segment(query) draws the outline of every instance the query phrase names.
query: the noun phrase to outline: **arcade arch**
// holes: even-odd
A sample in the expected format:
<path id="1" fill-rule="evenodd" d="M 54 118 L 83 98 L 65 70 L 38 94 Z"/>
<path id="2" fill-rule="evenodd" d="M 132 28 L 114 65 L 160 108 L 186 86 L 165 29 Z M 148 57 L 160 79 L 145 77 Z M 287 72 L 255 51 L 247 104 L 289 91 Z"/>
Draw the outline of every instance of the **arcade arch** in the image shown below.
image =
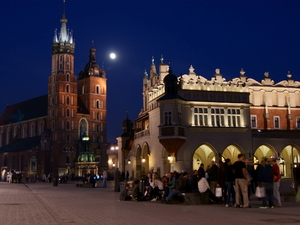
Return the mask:
<path id="1" fill-rule="evenodd" d="M 224 150 L 222 154 L 222 160 L 224 163 L 226 159 L 230 159 L 231 161 L 231 163 L 233 163 L 238 160 L 238 155 L 243 153 L 244 152 L 240 149 L 242 148 L 236 147 L 238 146 L 232 144 L 232 145 L 227 146 Z"/>
<path id="2" fill-rule="evenodd" d="M 292 177 L 292 170 L 300 161 L 299 149 L 297 146 L 289 145 L 282 150 L 280 157 L 280 171 L 282 175 L 283 176 L 288 177 Z"/>
<path id="3" fill-rule="evenodd" d="M 260 146 L 255 150 L 254 155 L 254 162 L 255 164 L 259 164 L 264 157 L 268 158 L 272 157 L 272 156 L 277 158 L 277 153 L 273 147 L 269 145 L 268 145 L 265 144 Z"/>
<path id="4" fill-rule="evenodd" d="M 193 159 L 192 164 L 193 170 L 198 170 L 201 163 L 205 164 L 204 165 L 204 168 L 208 168 L 206 167 L 211 164 L 211 161 L 216 159 L 216 151 L 213 147 L 208 144 L 202 144 L 202 145 L 198 147 L 195 151 L 193 155 Z"/>

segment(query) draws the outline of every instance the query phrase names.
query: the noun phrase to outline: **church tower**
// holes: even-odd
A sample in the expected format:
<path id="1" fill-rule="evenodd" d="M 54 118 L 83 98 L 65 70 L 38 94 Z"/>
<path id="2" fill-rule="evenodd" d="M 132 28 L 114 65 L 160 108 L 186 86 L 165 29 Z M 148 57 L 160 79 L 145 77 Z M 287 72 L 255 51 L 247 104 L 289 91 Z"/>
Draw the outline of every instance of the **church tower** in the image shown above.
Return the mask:
<path id="1" fill-rule="evenodd" d="M 76 155 L 76 148 L 77 150 L 76 142 L 77 138 L 76 134 L 77 122 L 76 117 L 78 105 L 77 102 L 77 78 L 74 74 L 74 54 L 75 44 L 73 39 L 72 32 L 67 29 L 67 21 L 65 11 L 65 0 L 63 3 L 63 10 L 61 22 L 61 27 L 59 33 L 55 30 L 52 45 L 52 73 L 48 80 L 48 121 L 47 123 L 48 129 L 51 129 L 51 137 L 50 162 L 55 173 L 57 168 L 57 173 L 72 173 L 68 167 L 74 159 Z"/>
<path id="2" fill-rule="evenodd" d="M 78 81 L 78 94 L 79 108 L 83 107 L 87 110 L 90 116 L 89 121 L 89 127 L 90 139 L 92 139 L 92 143 L 98 143 L 98 147 L 96 146 L 90 146 L 96 150 L 102 143 L 106 143 L 106 102 L 107 92 L 106 74 L 104 70 L 100 68 L 96 61 L 96 50 L 93 45 L 90 49 L 89 61 L 86 65 L 83 71 L 80 71 Z"/>

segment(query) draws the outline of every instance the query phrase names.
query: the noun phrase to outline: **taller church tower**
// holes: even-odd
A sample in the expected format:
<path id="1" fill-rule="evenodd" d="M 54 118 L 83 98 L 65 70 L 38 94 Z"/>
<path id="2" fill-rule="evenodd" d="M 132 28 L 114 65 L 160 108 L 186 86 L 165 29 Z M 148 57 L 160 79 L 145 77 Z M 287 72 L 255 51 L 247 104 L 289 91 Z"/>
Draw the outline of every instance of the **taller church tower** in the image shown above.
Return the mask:
<path id="1" fill-rule="evenodd" d="M 48 80 L 48 121 L 47 123 L 48 129 L 51 129 L 51 142 L 50 156 L 49 158 L 52 169 L 60 174 L 65 173 L 70 173 L 73 171 L 69 171 L 68 167 L 74 159 L 76 155 L 77 126 L 78 127 L 76 116 L 78 107 L 77 100 L 77 78 L 74 74 L 74 54 L 75 44 L 73 39 L 72 32 L 67 29 L 67 21 L 65 11 L 65 0 L 63 3 L 63 13 L 62 15 L 60 32 L 55 31 L 52 44 L 52 73 Z"/>

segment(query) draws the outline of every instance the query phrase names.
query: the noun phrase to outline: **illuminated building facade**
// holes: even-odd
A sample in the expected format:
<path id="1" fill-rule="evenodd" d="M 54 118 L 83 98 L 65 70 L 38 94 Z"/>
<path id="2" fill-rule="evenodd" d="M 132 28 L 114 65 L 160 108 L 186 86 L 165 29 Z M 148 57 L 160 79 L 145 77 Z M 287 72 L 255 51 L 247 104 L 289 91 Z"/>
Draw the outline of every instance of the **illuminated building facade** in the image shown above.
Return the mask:
<path id="1" fill-rule="evenodd" d="M 130 173 L 131 178 L 140 178 L 150 171 L 155 171 L 162 175 L 170 171 L 186 171 L 190 172 L 194 169 L 198 169 L 200 164 L 204 163 L 205 167 L 209 166 L 211 160 L 224 160 L 229 157 L 232 161 L 237 161 L 237 155 L 243 153 L 257 164 L 264 156 L 269 157 L 273 156 L 279 158 L 282 175 L 291 177 L 291 167 L 296 163 L 300 162 L 299 154 L 300 138 L 300 100 L 299 89 L 300 83 L 293 80 L 289 73 L 287 80 L 275 84 L 266 72 L 264 78 L 260 83 L 245 76 L 245 72 L 241 69 L 240 76 L 229 81 L 222 77 L 220 70 L 216 69 L 214 76 L 210 79 L 196 74 L 193 67 L 189 67 L 189 73 L 177 77 L 169 70 L 169 66 L 161 61 L 158 74 L 153 60 L 150 69 L 150 76 L 146 72 L 143 81 L 143 108 L 134 122 L 134 130 L 131 125 L 132 136 L 121 136 L 117 138 L 119 147 L 119 167 L 124 171 Z"/>
<path id="2" fill-rule="evenodd" d="M 52 44 L 52 70 L 51 75 L 48 79 L 48 94 L 46 95 L 8 106 L 7 107 L 0 118 L 0 156 L 1 178 L 4 179 L 6 172 L 13 170 L 20 171 L 25 175 L 64 174 L 79 176 L 90 173 L 97 174 L 99 167 L 107 165 L 107 158 L 105 158 L 105 163 L 101 162 L 101 157 L 106 154 L 106 95 L 107 91 L 106 82 L 106 75 L 96 62 L 96 50 L 93 46 L 90 50 L 89 62 L 85 66 L 84 70 L 80 72 L 78 78 L 74 73 L 74 57 L 75 43 L 72 34 L 67 28 L 67 21 L 64 9 L 61 21 L 61 28 L 59 34 L 55 31 Z"/>

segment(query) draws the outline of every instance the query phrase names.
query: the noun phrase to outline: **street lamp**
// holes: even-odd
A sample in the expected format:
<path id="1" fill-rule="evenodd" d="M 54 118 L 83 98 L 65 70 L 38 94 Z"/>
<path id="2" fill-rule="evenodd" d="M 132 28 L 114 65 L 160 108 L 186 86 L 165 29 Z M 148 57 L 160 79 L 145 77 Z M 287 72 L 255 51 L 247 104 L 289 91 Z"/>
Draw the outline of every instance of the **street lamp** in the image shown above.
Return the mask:
<path id="1" fill-rule="evenodd" d="M 146 159 L 144 158 L 142 158 L 142 163 L 145 163 Z"/>
<path id="2" fill-rule="evenodd" d="M 128 164 L 131 164 L 131 160 L 129 158 L 128 160 Z"/>
<path id="3" fill-rule="evenodd" d="M 172 159 L 170 154 L 168 154 L 168 160 L 171 161 L 171 159 Z"/>

